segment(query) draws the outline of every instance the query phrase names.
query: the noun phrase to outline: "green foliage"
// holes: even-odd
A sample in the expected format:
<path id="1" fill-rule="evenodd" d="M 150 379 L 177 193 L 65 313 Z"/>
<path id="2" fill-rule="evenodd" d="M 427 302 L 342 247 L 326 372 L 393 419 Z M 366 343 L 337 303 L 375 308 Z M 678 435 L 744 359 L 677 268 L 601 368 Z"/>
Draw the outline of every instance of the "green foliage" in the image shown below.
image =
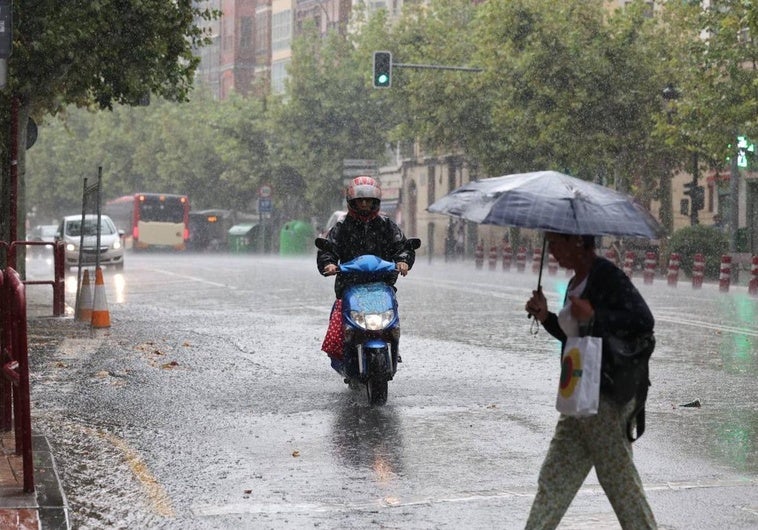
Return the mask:
<path id="1" fill-rule="evenodd" d="M 714 168 L 725 167 L 727 157 L 735 156 L 728 146 L 734 143 L 737 135 L 744 134 L 750 137 L 758 137 L 758 44 L 756 22 L 758 15 L 758 3 L 741 0 L 720 0 L 709 8 L 668 1 L 664 14 L 671 45 L 665 65 L 671 75 L 670 81 L 680 91 L 672 118 L 670 141 L 681 149 L 696 152 Z"/>
<path id="2" fill-rule="evenodd" d="M 41 0 L 33 2 L 14 2 L 13 53 L 9 61 L 10 78 L 7 92 L 21 96 L 31 104 L 37 116 L 55 113 L 70 104 L 111 108 L 113 104 L 136 104 L 145 94 L 152 93 L 169 100 L 185 100 L 192 86 L 194 71 L 198 61 L 191 51 L 204 43 L 207 36 L 196 24 L 196 20 L 210 20 L 219 14 L 189 1 L 155 0 L 91 0 L 84 2 Z"/>
<path id="3" fill-rule="evenodd" d="M 199 60 L 192 52 L 208 40 L 205 31 L 196 25 L 198 20 L 207 21 L 219 16 L 218 12 L 186 0 L 99 0 L 77 1 L 40 0 L 32 2 L 13 1 L 13 50 L 7 66 L 8 83 L 0 93 L 0 159 L 9 160 L 11 108 L 17 108 L 18 138 L 24 139 L 28 117 L 32 116 L 39 122 L 48 116 L 63 112 L 69 107 L 111 109 L 116 105 L 134 105 L 149 94 L 173 101 L 186 101 L 194 81 L 194 71 Z M 25 178 L 26 156 L 22 140 L 18 155 L 19 180 L 18 185 L 19 237 L 23 238 L 27 191 Z M 50 203 L 52 209 L 62 208 L 72 193 L 82 188 L 79 184 L 67 188 L 61 182 L 43 190 L 42 201 Z M 76 166 L 68 160 L 69 152 L 59 152 L 57 160 L 62 163 L 48 173 L 49 178 L 65 168 L 65 181 L 90 170 L 96 172 L 96 164 Z M 10 205 L 10 167 L 4 163 L 0 169 L 0 202 L 4 207 L 2 218 L 7 219 Z M 0 239 L 7 240 L 11 233 L 8 223 L 0 223 Z M 115 148 L 132 143 L 126 139 L 116 139 Z M 96 153 L 81 153 L 81 159 L 88 159 Z M 61 194 L 49 195 L 53 188 L 60 188 Z M 77 154 L 81 146 L 73 146 L 72 152 Z"/>
<path id="4" fill-rule="evenodd" d="M 287 176 L 286 193 L 304 201 L 311 209 L 310 213 L 323 215 L 343 205 L 342 165 L 344 159 L 373 159 L 383 163 L 386 132 L 392 125 L 393 112 L 385 99 L 370 86 L 372 51 L 358 49 L 352 39 L 332 32 L 322 38 L 312 32 L 307 32 L 294 43 L 285 98 L 272 106 L 272 121 L 276 143 L 273 147 L 282 177 Z"/>
<path id="5" fill-rule="evenodd" d="M 475 41 L 482 43 L 475 56 L 486 71 L 482 75 L 482 90 L 490 103 L 489 126 L 481 143 L 487 149 L 479 153 L 489 174 L 547 168 L 558 169 L 588 179 L 599 178 L 622 189 L 630 189 L 636 177 L 651 178 L 641 171 L 649 154 L 641 149 L 650 133 L 650 116 L 658 107 L 659 91 L 655 74 L 656 63 L 645 42 L 653 32 L 647 29 L 650 24 L 639 9 L 623 9 L 607 17 L 600 1 L 574 0 L 558 3 L 539 0 L 500 1 L 487 2 L 480 11 L 474 31 Z"/>
<path id="6" fill-rule="evenodd" d="M 695 254 L 702 253 L 705 259 L 705 278 L 710 279 L 718 278 L 720 267 L 721 256 L 728 253 L 729 244 L 726 235 L 716 228 L 700 225 L 693 225 L 679 230 L 671 236 L 668 247 L 671 253 L 679 253 L 681 268 L 687 275 L 691 275 Z"/>
<path id="7" fill-rule="evenodd" d="M 724 0 L 729 9 L 703 11 L 699 6 L 667 1 L 663 16 L 648 17 L 646 2 L 637 1 L 609 13 L 601 0 L 492 0 L 478 4 L 465 0 L 433 0 L 423 5 L 405 3 L 400 21 L 390 23 L 386 11 L 355 11 L 356 31 L 319 36 L 312 27 L 295 40 L 285 95 L 263 99 L 234 97 L 221 103 L 189 90 L 195 59 L 188 54 L 191 45 L 204 39 L 189 15 L 208 18 L 214 14 L 189 7 L 195 3 L 160 0 L 98 0 L 70 3 L 45 0 L 24 6 L 11 65 L 13 90 L 27 90 L 34 115 L 65 110 L 68 123 L 43 123 L 29 163 L 29 205 L 56 216 L 75 206 L 83 178 L 103 166 L 109 196 L 150 189 L 190 193 L 195 207 L 226 207 L 249 210 L 262 183 L 273 186 L 275 206 L 285 217 L 323 216 L 342 206 L 342 160 L 348 157 L 384 161 L 389 141 L 419 140 L 426 153 L 459 152 L 485 176 L 537 169 L 556 169 L 631 191 L 645 202 L 655 194 L 670 211 L 670 170 L 678 160 L 690 161 L 687 151 L 697 149 L 715 159 L 736 128 L 756 138 L 756 39 L 740 41 L 740 26 L 756 27 L 756 3 Z M 395 67 L 391 90 L 372 89 L 371 63 L 374 50 L 391 50 L 396 63 L 481 67 L 481 73 Z M 674 109 L 666 107 L 660 91 L 672 82 L 682 94 Z M 148 107 L 127 107 L 147 90 L 157 95 Z M 93 114 L 73 109 L 69 104 L 114 109 L 110 113 Z M 716 28 L 706 44 L 700 38 L 705 28 Z M 142 20 L 132 35 L 125 28 Z"/>

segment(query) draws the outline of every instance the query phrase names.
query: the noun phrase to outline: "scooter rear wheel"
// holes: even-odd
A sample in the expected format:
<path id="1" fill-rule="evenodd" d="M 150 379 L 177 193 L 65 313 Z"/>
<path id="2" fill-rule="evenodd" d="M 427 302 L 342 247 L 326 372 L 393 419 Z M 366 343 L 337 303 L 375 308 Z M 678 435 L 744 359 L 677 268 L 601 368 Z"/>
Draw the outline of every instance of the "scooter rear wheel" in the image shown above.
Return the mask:
<path id="1" fill-rule="evenodd" d="M 388 393 L 388 380 L 369 379 L 366 383 L 368 400 L 370 404 L 380 406 L 386 404 Z"/>

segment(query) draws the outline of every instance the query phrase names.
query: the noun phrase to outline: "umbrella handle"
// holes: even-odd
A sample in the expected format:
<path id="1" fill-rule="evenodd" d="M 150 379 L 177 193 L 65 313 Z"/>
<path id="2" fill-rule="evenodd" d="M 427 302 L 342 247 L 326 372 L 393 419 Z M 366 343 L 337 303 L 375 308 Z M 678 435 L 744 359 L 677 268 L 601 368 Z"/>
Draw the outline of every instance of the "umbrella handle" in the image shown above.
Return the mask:
<path id="1" fill-rule="evenodd" d="M 545 251 L 546 249 L 546 236 L 543 232 L 543 236 L 542 249 L 540 259 L 540 264 L 538 278 L 537 291 L 541 291 L 541 281 L 543 269 Z M 532 314 L 527 314 L 528 318 L 532 318 Z M 532 333 L 535 334 L 537 333 Z"/>
<path id="2" fill-rule="evenodd" d="M 541 281 L 543 269 L 544 259 L 546 247 L 546 236 L 543 232 L 543 236 L 542 249 L 540 259 L 540 264 L 538 278 L 537 290 L 539 291 L 541 288 Z"/>

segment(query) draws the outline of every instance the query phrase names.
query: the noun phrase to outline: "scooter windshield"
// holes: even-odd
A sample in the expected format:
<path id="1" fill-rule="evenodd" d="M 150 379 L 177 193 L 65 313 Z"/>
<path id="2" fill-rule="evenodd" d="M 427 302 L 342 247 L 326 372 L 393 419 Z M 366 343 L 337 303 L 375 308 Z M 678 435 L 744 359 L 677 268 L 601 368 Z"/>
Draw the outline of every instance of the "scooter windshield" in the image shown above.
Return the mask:
<path id="1" fill-rule="evenodd" d="M 351 310 L 377 314 L 394 308 L 392 288 L 383 283 L 368 283 L 355 285 L 350 287 L 346 294 L 347 309 Z"/>

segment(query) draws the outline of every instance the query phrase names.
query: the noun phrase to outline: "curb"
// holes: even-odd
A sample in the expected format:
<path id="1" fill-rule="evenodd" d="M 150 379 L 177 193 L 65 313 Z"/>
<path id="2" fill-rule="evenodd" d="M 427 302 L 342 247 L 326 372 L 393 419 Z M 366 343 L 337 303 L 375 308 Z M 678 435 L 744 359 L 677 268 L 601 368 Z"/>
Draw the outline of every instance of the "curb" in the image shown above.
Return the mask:
<path id="1" fill-rule="evenodd" d="M 35 480 L 35 487 L 40 525 L 41 529 L 48 530 L 70 530 L 70 522 L 68 516 L 68 503 L 62 488 L 58 470 L 53 457 L 50 445 L 46 437 L 42 435 L 33 435 L 32 439 Z"/>

